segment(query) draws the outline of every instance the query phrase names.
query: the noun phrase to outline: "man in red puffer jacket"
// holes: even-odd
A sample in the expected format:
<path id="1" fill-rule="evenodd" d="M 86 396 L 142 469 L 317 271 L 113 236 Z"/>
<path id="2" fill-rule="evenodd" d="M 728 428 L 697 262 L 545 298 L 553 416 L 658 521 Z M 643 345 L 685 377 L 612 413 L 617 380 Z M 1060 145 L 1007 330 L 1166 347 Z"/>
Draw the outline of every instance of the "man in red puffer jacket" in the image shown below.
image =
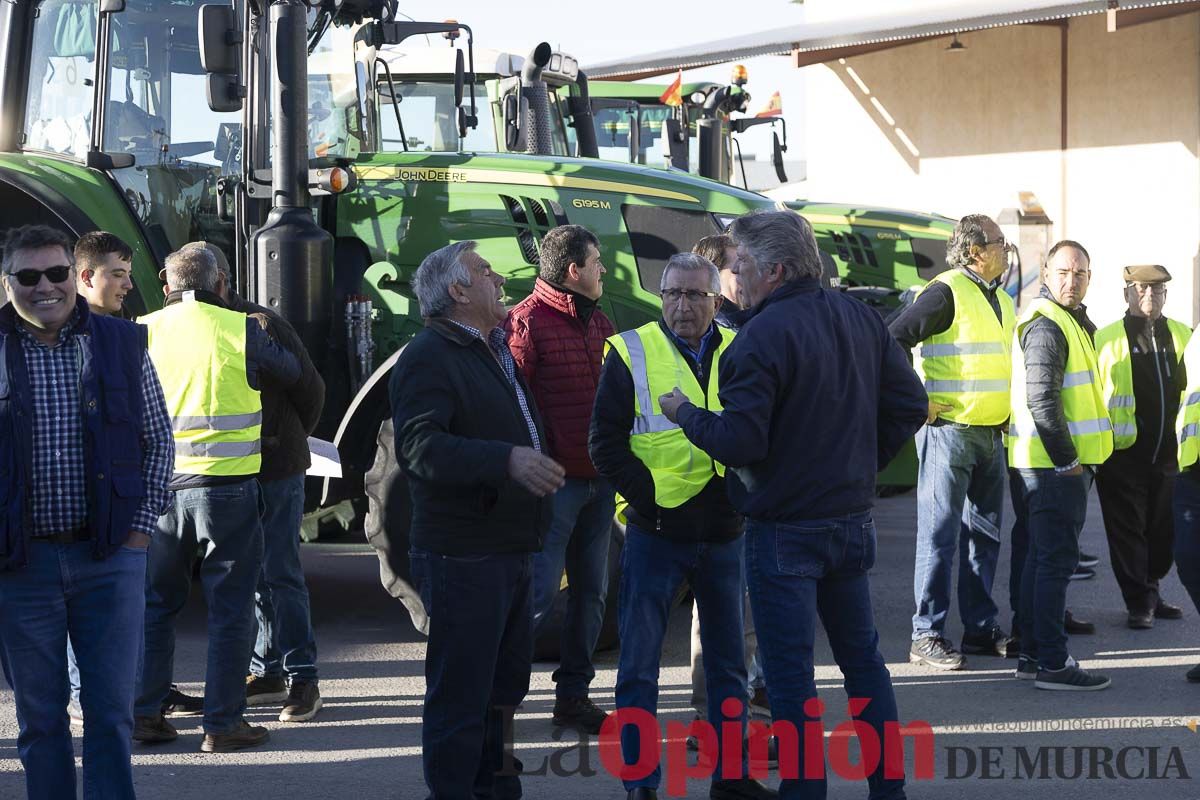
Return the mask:
<path id="1" fill-rule="evenodd" d="M 587 438 L 602 361 L 604 340 L 615 332 L 611 323 L 599 308 L 604 270 L 596 236 L 579 225 L 562 225 L 548 232 L 542 240 L 539 275 L 532 294 L 512 310 L 505 324 L 513 357 L 533 392 L 547 429 L 547 453 L 566 469 L 566 484 L 553 496 L 553 520 L 542 551 L 534 556 L 533 607 L 535 628 L 552 607 L 565 566 L 569 581 L 567 611 L 562 630 L 560 667 L 552 674 L 557 686 L 553 722 L 597 735 L 606 714 L 587 697 L 595 673 L 591 658 L 604 619 L 611 526 L 616 504 L 613 486 L 598 475 L 588 455 Z"/>

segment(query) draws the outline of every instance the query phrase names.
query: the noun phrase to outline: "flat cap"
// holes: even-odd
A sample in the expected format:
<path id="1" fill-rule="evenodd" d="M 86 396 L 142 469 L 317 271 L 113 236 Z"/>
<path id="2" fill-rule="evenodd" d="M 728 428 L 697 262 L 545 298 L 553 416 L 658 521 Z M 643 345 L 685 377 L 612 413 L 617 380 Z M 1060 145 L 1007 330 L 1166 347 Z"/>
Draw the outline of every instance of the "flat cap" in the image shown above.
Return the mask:
<path id="1" fill-rule="evenodd" d="M 217 262 L 218 271 L 222 272 L 229 276 L 230 270 L 228 261 L 223 251 L 215 245 L 209 242 L 203 241 L 194 241 L 184 245 L 181 249 L 192 248 L 203 248 L 209 250 L 214 256 Z M 166 283 L 166 269 L 162 268 L 158 274 L 159 280 Z"/>
<path id="2" fill-rule="evenodd" d="M 1171 275 L 1164 266 L 1153 264 L 1133 265 L 1124 267 L 1123 274 L 1125 283 L 1135 283 L 1152 284 L 1163 283 L 1171 280 Z"/>

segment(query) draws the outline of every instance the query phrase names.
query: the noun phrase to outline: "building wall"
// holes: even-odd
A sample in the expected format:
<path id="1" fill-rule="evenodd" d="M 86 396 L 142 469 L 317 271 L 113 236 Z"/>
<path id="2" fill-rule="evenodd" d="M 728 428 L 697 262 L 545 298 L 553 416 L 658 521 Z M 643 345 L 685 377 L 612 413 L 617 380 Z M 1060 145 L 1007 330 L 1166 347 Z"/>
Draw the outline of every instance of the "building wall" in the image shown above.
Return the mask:
<path id="1" fill-rule="evenodd" d="M 1067 39 L 1067 151 L 1062 150 L 1062 30 L 1053 26 L 1010 27 L 961 35 L 966 51 L 947 53 L 948 39 L 925 42 L 805 69 L 808 180 L 795 188 L 807 198 L 892 205 L 959 216 L 973 212 L 993 214 L 1018 204 L 1018 191 L 1033 191 L 1054 223 L 1053 237 L 1078 239 L 1093 253 L 1093 284 L 1088 303 L 1097 322 L 1112 321 L 1123 313 L 1120 268 L 1129 263 L 1163 262 L 1174 274 L 1166 312 L 1194 324 L 1200 314 L 1197 300 L 1200 233 L 1200 12 L 1107 34 L 1104 14 L 1071 19 Z"/>

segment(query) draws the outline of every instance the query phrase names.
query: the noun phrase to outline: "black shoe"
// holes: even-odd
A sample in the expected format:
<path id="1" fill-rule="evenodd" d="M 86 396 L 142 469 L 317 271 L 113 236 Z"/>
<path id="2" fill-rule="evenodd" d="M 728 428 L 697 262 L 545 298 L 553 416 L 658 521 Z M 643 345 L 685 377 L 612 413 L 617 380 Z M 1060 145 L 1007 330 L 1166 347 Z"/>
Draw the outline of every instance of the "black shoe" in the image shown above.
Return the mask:
<path id="1" fill-rule="evenodd" d="M 627 800 L 658 800 L 657 791 L 648 787 L 638 787 L 629 791 L 627 795 Z"/>
<path id="2" fill-rule="evenodd" d="M 144 716 L 135 716 L 132 734 L 132 740 L 146 744 L 164 743 L 174 741 L 178 736 L 176 729 L 160 715 L 156 717 Z"/>
<path id="3" fill-rule="evenodd" d="M 558 726 L 574 728 L 593 735 L 598 735 L 608 714 L 586 697 L 557 698 L 553 711 L 553 723 Z"/>
<path id="4" fill-rule="evenodd" d="M 1018 663 L 1015 672 L 1015 678 L 1019 680 L 1031 680 L 1036 679 L 1038 671 L 1037 660 L 1025 655 L 1018 656 Z"/>
<path id="5" fill-rule="evenodd" d="M 1039 669 L 1036 676 L 1035 687 L 1039 689 L 1066 691 L 1096 691 L 1108 688 L 1111 684 L 1110 678 L 1096 673 L 1090 673 L 1080 668 L 1072 658 L 1068 657 L 1066 665 L 1062 668 L 1057 670 L 1049 670 Z"/>
<path id="6" fill-rule="evenodd" d="M 710 800 L 768 800 L 772 798 L 778 798 L 778 793 L 752 778 L 744 778 L 728 780 L 714 780 L 711 785 L 709 794 Z"/>
<path id="7" fill-rule="evenodd" d="M 1139 630 L 1152 629 L 1154 626 L 1154 615 L 1150 613 L 1137 613 L 1129 612 L 1127 619 L 1127 626 L 1131 629 Z"/>
<path id="8" fill-rule="evenodd" d="M 1009 644 L 1011 640 L 997 625 L 993 625 L 990 629 L 975 633 L 963 633 L 961 652 L 965 654 L 975 654 L 993 656 L 1007 657 Z"/>
<path id="9" fill-rule="evenodd" d="M 1182 608 L 1166 603 L 1159 598 L 1153 613 L 1156 618 L 1170 620 L 1177 620 L 1183 618 L 1183 612 Z"/>
<path id="10" fill-rule="evenodd" d="M 1094 634 L 1096 629 L 1093 623 L 1074 617 L 1069 609 L 1065 613 L 1064 624 L 1065 632 L 1070 635 L 1087 635 Z"/>
<path id="11" fill-rule="evenodd" d="M 188 695 L 180 691 L 176 685 L 172 684 L 171 688 L 162 704 L 161 711 L 163 716 L 170 718 L 203 715 L 204 698 Z"/>
<path id="12" fill-rule="evenodd" d="M 1186 678 L 1189 682 L 1200 683 L 1200 664 L 1190 669 L 1186 674 Z"/>
<path id="13" fill-rule="evenodd" d="M 921 637 L 912 643 L 909 656 L 910 663 L 921 664 L 943 670 L 959 670 L 965 665 L 965 657 L 953 648 L 949 641 L 940 636 Z"/>
<path id="14" fill-rule="evenodd" d="M 248 675 L 246 679 L 246 704 L 251 707 L 280 704 L 287 700 L 289 695 L 286 683 L 282 676 L 262 676 Z"/>
<path id="15" fill-rule="evenodd" d="M 1078 563 L 1078 566 L 1086 568 L 1095 568 L 1099 563 L 1100 559 L 1096 556 L 1080 551 Z"/>
<path id="16" fill-rule="evenodd" d="M 1015 634 L 1010 637 L 1006 647 L 1005 658 L 1018 658 L 1021 651 L 1021 640 L 1019 636 Z"/>
<path id="17" fill-rule="evenodd" d="M 206 734 L 200 748 L 201 752 L 210 753 L 222 753 L 231 752 L 258 746 L 268 741 L 269 734 L 266 728 L 261 726 L 251 726 L 243 719 L 232 732 L 221 734 Z"/>
<path id="18" fill-rule="evenodd" d="M 1070 581 L 1085 580 L 1093 578 L 1096 574 L 1095 570 L 1090 568 L 1079 565 L 1069 577 Z"/>
<path id="19" fill-rule="evenodd" d="M 293 680 L 290 689 L 288 698 L 278 718 L 279 722 L 301 722 L 311 720 L 322 707 L 322 702 L 316 681 L 300 680 Z"/>

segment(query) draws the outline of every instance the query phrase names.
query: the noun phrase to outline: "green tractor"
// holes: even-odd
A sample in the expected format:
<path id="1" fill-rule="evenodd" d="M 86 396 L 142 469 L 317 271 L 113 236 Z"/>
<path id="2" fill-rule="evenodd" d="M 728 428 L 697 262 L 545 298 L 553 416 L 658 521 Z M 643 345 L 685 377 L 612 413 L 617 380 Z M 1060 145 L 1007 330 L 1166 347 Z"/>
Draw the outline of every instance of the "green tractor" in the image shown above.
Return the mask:
<path id="1" fill-rule="evenodd" d="M 224 248 L 233 267 L 233 288 L 293 321 L 327 381 L 326 413 L 316 434 L 337 444 L 344 477 L 309 486 L 311 528 L 330 513 L 361 519 L 379 552 L 383 582 L 422 627 L 425 613 L 407 581 L 408 496 L 392 451 L 386 381 L 400 350 L 423 325 L 408 281 L 427 252 L 454 241 L 477 239 L 480 253 L 505 275 L 514 302 L 528 292 L 536 276 L 541 236 L 557 224 L 580 223 L 597 233 L 609 271 L 602 308 L 621 329 L 659 316 L 657 288 L 666 259 L 750 210 L 780 207 L 768 198 L 694 175 L 596 159 L 590 103 L 556 96 L 562 86 L 586 84 L 586 77 L 541 46 L 516 75 L 497 72 L 483 99 L 475 95 L 481 73 L 468 25 L 397 21 L 395 0 L 228 0 L 40 0 L 0 5 L 0 195 L 9 225 L 46 222 L 77 236 L 97 228 L 113 232 L 132 245 L 134 289 L 125 302 L 134 317 L 162 306 L 158 271 L 167 253 L 200 238 Z M 912 241 L 923 234 L 870 225 L 873 212 L 847 212 L 834 228 L 847 244 L 843 260 L 836 240 L 820 232 L 822 246 L 843 278 L 866 256 L 845 237 L 868 236 L 881 274 L 891 274 L 898 288 L 920 267 Z M 466 36 L 455 50 L 452 78 L 424 98 L 406 90 L 383 54 L 416 36 Z M 553 614 L 539 646 L 553 652 Z M 580 158 L 562 154 L 572 130 Z M 835 209 L 799 210 L 833 216 Z"/>

